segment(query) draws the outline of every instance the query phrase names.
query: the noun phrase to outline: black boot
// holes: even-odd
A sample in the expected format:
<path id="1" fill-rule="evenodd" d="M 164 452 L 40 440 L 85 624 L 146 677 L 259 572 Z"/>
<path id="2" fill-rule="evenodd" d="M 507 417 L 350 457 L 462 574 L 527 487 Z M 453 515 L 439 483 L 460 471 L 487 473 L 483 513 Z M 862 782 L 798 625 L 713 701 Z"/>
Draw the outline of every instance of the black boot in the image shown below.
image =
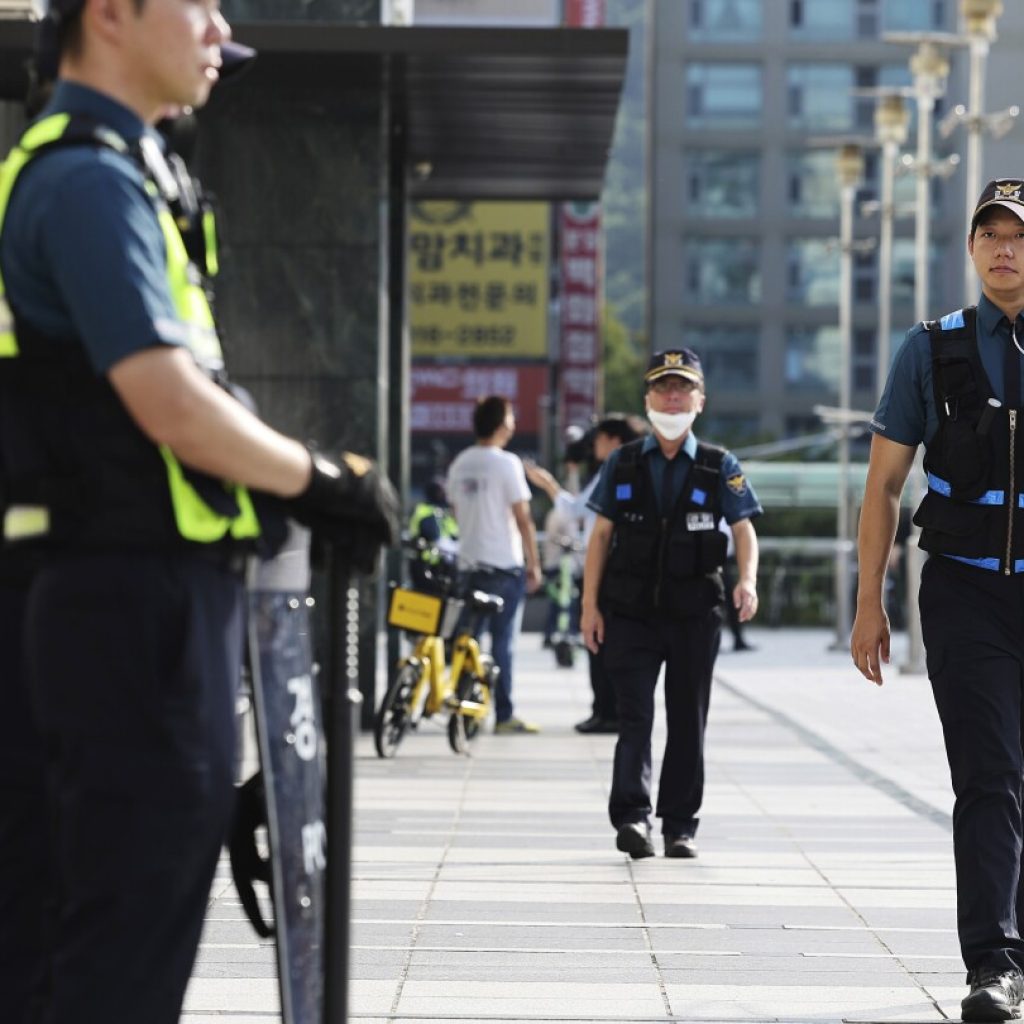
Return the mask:
<path id="1" fill-rule="evenodd" d="M 967 1022 L 996 1022 L 1019 1018 L 1021 1014 L 1020 1003 L 1024 993 L 1024 976 L 1019 970 L 1009 969 L 1002 971 L 992 968 L 978 968 L 968 973 L 969 993 L 961 1002 L 962 1020 Z"/>

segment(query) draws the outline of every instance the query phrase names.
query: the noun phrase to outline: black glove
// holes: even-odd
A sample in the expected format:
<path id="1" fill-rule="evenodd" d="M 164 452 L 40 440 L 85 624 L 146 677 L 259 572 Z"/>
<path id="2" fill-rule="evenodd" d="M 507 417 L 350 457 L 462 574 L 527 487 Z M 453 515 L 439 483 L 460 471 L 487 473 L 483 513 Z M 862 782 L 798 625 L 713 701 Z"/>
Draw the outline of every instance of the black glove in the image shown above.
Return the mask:
<path id="1" fill-rule="evenodd" d="M 310 528 L 317 540 L 353 550 L 355 566 L 363 571 L 372 571 L 380 548 L 394 543 L 399 533 L 399 503 L 397 495 L 389 480 L 380 473 L 372 461 L 351 453 L 344 453 L 338 465 L 315 453 L 311 453 L 313 464 L 311 480 L 305 491 L 290 501 L 289 510 L 296 520 Z"/>

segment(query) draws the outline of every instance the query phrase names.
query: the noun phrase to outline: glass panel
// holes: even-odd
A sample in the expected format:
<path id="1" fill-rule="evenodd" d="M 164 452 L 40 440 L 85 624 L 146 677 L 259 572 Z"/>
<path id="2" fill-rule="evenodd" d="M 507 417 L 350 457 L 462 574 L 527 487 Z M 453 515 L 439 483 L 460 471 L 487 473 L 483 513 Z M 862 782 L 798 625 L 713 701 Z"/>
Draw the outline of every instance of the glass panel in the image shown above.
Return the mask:
<path id="1" fill-rule="evenodd" d="M 697 304 L 752 304 L 760 301 L 761 289 L 758 245 L 749 239 L 692 239 L 685 244 L 685 248 L 689 289 L 688 301 Z"/>
<path id="2" fill-rule="evenodd" d="M 836 164 L 836 151 L 823 149 L 791 152 L 788 158 L 789 200 L 790 212 L 798 216 L 834 218 L 838 216 L 839 202 L 839 191 L 835 168 Z"/>
<path id="3" fill-rule="evenodd" d="M 784 369 L 786 385 L 797 389 L 838 391 L 839 365 L 839 333 L 836 327 L 791 328 L 788 334 Z"/>
<path id="4" fill-rule="evenodd" d="M 723 445 L 728 448 L 734 449 L 758 439 L 761 435 L 759 415 L 753 414 L 729 413 L 712 413 L 701 414 L 695 429 L 699 437 L 714 439 L 714 443 Z"/>
<path id="5" fill-rule="evenodd" d="M 758 381 L 758 338 L 756 329 L 744 328 L 721 328 L 706 326 L 686 326 L 683 331 L 683 343 L 696 351 L 701 358 L 709 391 L 748 391 L 756 389 Z"/>
<path id="6" fill-rule="evenodd" d="M 691 64 L 687 69 L 687 102 L 686 125 L 690 128 L 719 128 L 755 127 L 760 121 L 762 101 L 762 76 L 760 66 L 755 64 Z"/>
<path id="7" fill-rule="evenodd" d="M 787 86 L 789 101 L 789 127 L 811 131 L 844 131 L 855 127 L 855 103 L 850 91 L 854 86 L 854 69 L 848 65 L 834 64 L 809 64 L 797 63 L 787 67 Z"/>
<path id="8" fill-rule="evenodd" d="M 693 216 L 706 217 L 740 218 L 757 216 L 758 208 L 759 182 L 759 157 L 758 153 L 710 150 L 688 152 L 686 157 L 688 186 L 688 213 Z"/>
<path id="9" fill-rule="evenodd" d="M 895 238 L 893 242 L 892 259 L 892 300 L 894 305 L 903 304 L 912 305 L 914 301 L 915 263 L 916 244 L 913 238 Z M 934 301 L 936 294 L 935 289 L 941 257 L 940 250 L 936 244 L 932 242 L 929 267 L 931 306 L 936 307 L 942 304 Z M 945 313 L 954 308 L 951 304 L 950 309 L 942 308 L 941 312 Z"/>
<path id="10" fill-rule="evenodd" d="M 790 35 L 801 40 L 831 40 L 848 41 L 854 37 L 855 14 L 855 0 L 803 0 L 803 3 L 790 3 Z"/>
<path id="11" fill-rule="evenodd" d="M 754 41 L 760 38 L 762 33 L 762 0 L 691 0 L 690 9 L 689 39 L 697 41 Z"/>
<path id="12" fill-rule="evenodd" d="M 882 11 L 882 28 L 884 32 L 899 31 L 939 30 L 945 28 L 946 5 L 940 0 L 933 0 L 933 2 L 895 2 L 889 1 L 880 4 Z"/>
<path id="13" fill-rule="evenodd" d="M 826 239 L 790 239 L 787 248 L 788 274 L 787 281 L 787 301 L 809 306 L 838 306 L 839 247 Z"/>

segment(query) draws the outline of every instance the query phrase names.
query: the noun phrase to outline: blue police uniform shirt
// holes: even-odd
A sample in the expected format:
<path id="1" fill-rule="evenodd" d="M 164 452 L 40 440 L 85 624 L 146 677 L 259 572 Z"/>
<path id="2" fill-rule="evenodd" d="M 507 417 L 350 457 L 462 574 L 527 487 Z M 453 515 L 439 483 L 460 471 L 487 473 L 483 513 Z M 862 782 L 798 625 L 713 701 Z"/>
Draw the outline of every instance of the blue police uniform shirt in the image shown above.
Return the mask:
<path id="1" fill-rule="evenodd" d="M 895 358 L 870 428 L 875 433 L 895 442 L 910 446 L 929 443 L 939 426 L 932 385 L 932 366 L 929 333 L 922 323 L 918 323 L 907 334 Z M 1004 375 L 1004 356 L 1006 345 L 1013 345 L 1011 325 L 1004 313 L 983 294 L 977 305 L 976 337 L 982 365 L 996 398 L 1003 402 L 1005 396 Z M 1024 316 L 1018 315 L 1015 326 L 1017 339 L 1024 347 Z M 1024 359 L 1022 359 L 1022 381 L 1024 381 Z"/>
<path id="2" fill-rule="evenodd" d="M 125 357 L 156 344 L 184 345 L 187 341 L 167 283 L 165 244 L 152 201 L 146 191 L 143 174 L 133 161 L 102 146 L 78 145 L 55 149 L 23 169 L 12 192 L 0 240 L 0 265 L 10 305 L 24 321 L 49 338 L 80 339 L 98 376 Z M 61 81 L 41 117 L 63 112 L 84 115 L 110 128 L 131 144 L 149 130 L 136 113 L 105 95 L 82 85 Z"/>
<path id="3" fill-rule="evenodd" d="M 733 454 L 727 451 L 724 456 L 719 479 L 719 499 L 724 519 L 730 525 L 742 519 L 754 517 L 764 512 L 752 487 L 743 474 L 739 462 Z M 616 449 L 609 456 L 602 467 L 600 476 L 588 505 L 590 509 L 614 522 L 618 517 L 613 485 L 615 470 L 621 449 Z M 669 462 L 663 454 L 655 436 L 649 433 L 643 440 L 641 450 L 641 461 L 649 468 L 657 502 L 662 508 L 662 490 Z M 697 451 L 697 439 L 691 429 L 687 435 L 674 461 L 681 460 L 682 472 L 674 472 L 669 476 L 671 493 L 666 496 L 668 507 L 672 507 L 682 493 Z"/>

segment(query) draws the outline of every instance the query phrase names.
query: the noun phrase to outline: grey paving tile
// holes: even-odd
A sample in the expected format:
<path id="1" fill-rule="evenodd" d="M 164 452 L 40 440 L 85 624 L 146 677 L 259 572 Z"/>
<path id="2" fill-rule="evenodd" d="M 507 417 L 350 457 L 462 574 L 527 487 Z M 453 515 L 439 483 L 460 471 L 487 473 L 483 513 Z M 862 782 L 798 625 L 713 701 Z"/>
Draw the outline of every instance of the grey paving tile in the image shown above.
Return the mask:
<path id="1" fill-rule="evenodd" d="M 643 929 L 638 928 L 597 928 L 577 925 L 543 928 L 511 923 L 502 926 L 461 924 L 457 925 L 440 925 L 427 923 L 422 926 L 418 937 L 422 944 L 435 947 L 442 946 L 464 949 L 512 948 L 519 949 L 630 949 L 647 950 Z"/>

